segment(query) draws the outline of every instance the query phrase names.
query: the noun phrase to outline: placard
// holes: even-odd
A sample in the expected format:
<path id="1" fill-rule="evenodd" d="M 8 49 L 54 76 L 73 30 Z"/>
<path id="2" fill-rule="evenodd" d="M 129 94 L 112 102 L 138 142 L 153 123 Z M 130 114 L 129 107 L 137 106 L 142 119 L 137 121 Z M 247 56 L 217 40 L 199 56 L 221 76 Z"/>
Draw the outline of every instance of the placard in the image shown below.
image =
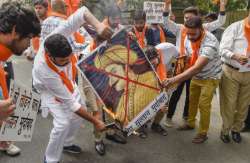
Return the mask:
<path id="1" fill-rule="evenodd" d="M 33 133 L 37 115 L 38 109 L 39 109 L 41 100 L 39 95 L 31 90 L 28 89 L 19 85 L 12 81 L 11 83 L 10 90 L 10 97 L 14 100 L 12 101 L 16 104 L 16 108 L 13 115 L 6 120 L 6 122 L 3 122 L 0 133 L 0 141 L 12 141 L 17 142 L 19 141 L 24 142 L 31 141 Z"/>
<path id="2" fill-rule="evenodd" d="M 163 23 L 163 14 L 165 6 L 165 3 L 163 2 L 157 2 L 148 1 L 144 2 L 144 10 L 146 13 L 146 21 L 148 24 Z"/>
<path id="3" fill-rule="evenodd" d="M 118 123 L 121 129 L 127 132 L 128 135 L 139 127 L 155 115 L 159 108 L 163 106 L 168 100 L 167 95 L 160 94 L 161 92 L 160 83 L 153 67 L 137 42 L 128 36 L 128 33 L 124 28 L 114 35 L 110 41 L 102 44 L 91 54 L 85 58 L 78 62 L 78 67 L 84 76 L 92 86 L 100 100 L 104 105 L 103 110 Z M 140 125 L 138 125 L 131 127 L 131 124 L 140 119 L 140 115 L 147 111 L 150 110 L 150 115 L 140 121 Z"/>

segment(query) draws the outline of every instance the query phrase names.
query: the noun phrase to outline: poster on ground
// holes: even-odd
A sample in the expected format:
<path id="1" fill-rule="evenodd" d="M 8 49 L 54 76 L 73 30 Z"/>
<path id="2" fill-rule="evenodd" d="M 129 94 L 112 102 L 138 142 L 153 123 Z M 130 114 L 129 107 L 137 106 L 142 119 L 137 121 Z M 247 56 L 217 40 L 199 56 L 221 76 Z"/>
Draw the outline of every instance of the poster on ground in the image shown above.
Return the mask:
<path id="1" fill-rule="evenodd" d="M 111 40 L 100 45 L 93 53 L 79 61 L 78 66 L 81 72 L 91 85 L 104 106 L 103 109 L 115 122 L 119 124 L 120 128 L 129 135 L 144 124 L 156 114 L 163 105 L 167 102 L 168 98 L 167 94 L 161 92 L 159 81 L 153 67 L 136 41 L 131 39 L 125 29 L 122 29 L 113 36 Z"/>
<path id="2" fill-rule="evenodd" d="M 0 132 L 0 141 L 7 141 L 22 142 L 26 142 L 31 141 L 33 133 L 36 120 L 37 113 L 40 106 L 40 96 L 36 93 L 14 82 L 11 82 L 10 91 L 10 96 L 13 100 L 13 102 L 16 106 L 15 112 L 12 116 L 8 118 L 6 122 L 3 122 Z"/>

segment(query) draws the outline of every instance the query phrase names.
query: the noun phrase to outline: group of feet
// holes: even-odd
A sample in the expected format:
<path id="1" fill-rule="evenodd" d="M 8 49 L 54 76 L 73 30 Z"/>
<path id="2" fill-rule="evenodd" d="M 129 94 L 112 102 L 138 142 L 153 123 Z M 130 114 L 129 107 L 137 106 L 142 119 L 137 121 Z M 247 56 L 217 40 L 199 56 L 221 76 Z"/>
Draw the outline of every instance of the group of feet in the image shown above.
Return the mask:
<path id="1" fill-rule="evenodd" d="M 117 133 L 110 135 L 106 134 L 106 139 L 121 144 L 125 144 L 127 143 L 126 138 L 121 135 Z M 82 150 L 79 146 L 75 145 L 70 146 L 64 147 L 64 152 L 72 153 L 74 154 L 78 154 L 82 152 Z M 167 132 L 161 125 L 157 124 L 152 124 L 151 128 L 152 130 L 153 131 L 162 135 L 165 136 L 167 135 Z M 102 140 L 98 142 L 95 142 L 95 150 L 96 150 L 98 154 L 103 155 L 105 154 L 105 145 Z M 195 143 L 199 143 L 203 142 L 207 140 L 207 136 L 202 135 L 198 136 L 198 134 L 193 140 L 192 142 Z M 241 138 L 240 133 L 236 132 L 231 132 L 232 138 L 236 143 L 240 143 L 242 139 Z M 230 136 L 221 134 L 221 140 L 225 143 L 229 143 L 230 141 Z M 174 125 L 171 119 L 167 119 L 165 123 L 163 124 L 167 127 L 173 127 Z M 194 129 L 185 124 L 177 128 L 180 130 L 190 130 Z M 242 132 L 250 132 L 250 127 L 248 128 L 244 128 Z M 12 144 L 11 148 L 13 148 L 14 147 Z M 44 163 L 47 163 L 45 160 Z M 148 135 L 144 133 L 146 136 Z M 141 138 L 145 138 L 147 137 L 143 137 Z M 140 133 L 139 136 L 141 137 Z M 47 158 L 43 159 L 46 160 L 46 159 Z M 140 129 L 139 132 L 141 131 Z"/>
<path id="2" fill-rule="evenodd" d="M 233 141 L 237 143 L 241 143 L 242 140 L 240 132 L 237 132 L 231 131 L 231 136 Z M 221 133 L 220 137 L 223 142 L 226 143 L 230 143 L 231 141 L 230 135 L 229 134 L 225 134 Z M 250 128 L 249 124 L 245 124 L 245 126 L 242 130 L 241 132 L 250 132 Z"/>
<path id="3" fill-rule="evenodd" d="M 121 144 L 126 144 L 127 142 L 126 137 L 125 137 L 121 134 L 117 132 L 113 133 L 115 134 L 106 134 L 106 139 L 107 139 L 113 142 Z M 106 151 L 105 149 L 105 145 L 103 141 L 103 140 L 99 141 L 96 141 L 95 144 L 95 149 L 100 156 L 105 155 Z M 82 150 L 79 146 L 75 145 L 71 145 L 71 146 L 64 147 L 63 150 L 65 152 L 74 154 L 78 154 L 82 152 Z M 162 135 L 165 136 L 167 135 L 167 131 L 160 125 L 158 124 L 154 124 L 154 122 L 151 126 L 152 131 L 153 131 Z M 143 131 L 143 135 L 145 136 L 141 136 L 141 130 L 138 131 L 139 135 L 141 138 L 145 138 L 147 137 L 147 133 L 145 129 Z M 44 158 L 44 163 L 47 163 L 46 158 Z"/>
<path id="4" fill-rule="evenodd" d="M 126 144 L 127 142 L 126 137 L 125 137 L 117 132 L 113 133 L 115 134 L 106 134 L 106 139 L 107 139 L 113 142 L 120 144 Z M 165 136 L 167 135 L 167 131 L 159 124 L 154 124 L 154 122 L 151 126 L 151 130 L 156 133 L 160 133 L 158 134 Z M 104 155 L 105 153 L 105 143 L 104 145 L 103 141 L 98 141 L 100 142 L 95 142 L 95 149 L 99 155 Z M 145 138 L 143 139 L 147 138 L 147 125 L 145 125 L 136 132 L 138 134 L 135 134 L 140 136 L 138 137 Z"/>
<path id="5" fill-rule="evenodd" d="M 230 137 L 229 133 L 227 134 L 221 133 L 220 138 L 224 143 L 230 143 L 232 138 L 233 141 L 237 143 L 241 143 L 242 139 L 240 132 L 239 132 L 231 131 L 231 138 Z M 202 134 L 203 133 L 199 133 L 193 138 L 192 143 L 199 144 L 204 143 L 208 138 L 206 133 Z M 181 131 L 193 130 L 194 128 L 189 126 L 186 121 L 186 119 L 184 119 L 184 124 L 178 127 L 177 129 Z M 164 124 L 166 127 L 171 128 L 174 126 L 172 119 L 168 118 L 167 118 L 165 123 Z M 245 127 L 241 132 L 250 132 L 250 127 Z"/>

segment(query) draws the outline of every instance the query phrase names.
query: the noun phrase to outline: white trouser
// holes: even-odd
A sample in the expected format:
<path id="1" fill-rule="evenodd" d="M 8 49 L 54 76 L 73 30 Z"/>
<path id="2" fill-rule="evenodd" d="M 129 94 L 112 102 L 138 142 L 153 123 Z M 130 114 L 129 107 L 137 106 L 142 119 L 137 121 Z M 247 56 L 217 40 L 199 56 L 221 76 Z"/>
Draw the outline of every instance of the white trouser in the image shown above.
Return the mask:
<path id="1" fill-rule="evenodd" d="M 50 135 L 50 139 L 46 150 L 45 155 L 47 163 L 55 163 L 59 162 L 62 154 L 63 148 L 64 146 L 68 146 L 72 145 L 72 141 L 74 140 L 74 137 L 79 129 L 82 122 L 82 118 L 81 118 L 73 112 L 67 111 L 65 109 L 61 108 L 54 108 L 49 110 L 53 117 L 53 128 Z"/>

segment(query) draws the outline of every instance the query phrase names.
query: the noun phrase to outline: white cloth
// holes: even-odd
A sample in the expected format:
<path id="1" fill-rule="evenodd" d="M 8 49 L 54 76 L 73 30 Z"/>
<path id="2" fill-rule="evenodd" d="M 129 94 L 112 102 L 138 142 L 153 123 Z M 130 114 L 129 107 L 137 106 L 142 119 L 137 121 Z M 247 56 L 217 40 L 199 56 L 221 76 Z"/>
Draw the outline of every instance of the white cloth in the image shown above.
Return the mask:
<path id="1" fill-rule="evenodd" d="M 69 113 L 59 109 L 61 108 L 56 108 L 58 109 L 53 109 L 51 113 L 53 117 L 53 128 L 50 134 L 50 138 L 45 154 L 46 159 L 47 163 L 58 163 L 60 160 L 64 146 L 69 146 L 73 144 L 72 141 L 73 141 L 76 134 L 79 129 L 82 122 L 82 118 L 81 118 L 77 115 L 73 113 Z"/>
<path id="2" fill-rule="evenodd" d="M 203 68 L 199 73 L 194 76 L 195 79 L 219 79 L 221 78 L 222 66 L 221 60 L 219 54 L 219 43 L 216 38 L 213 34 L 207 31 L 206 31 L 203 39 L 200 46 L 199 53 L 198 55 L 204 57 L 205 57 L 209 60 L 208 64 L 204 67 Z M 190 57 L 192 56 L 193 51 L 191 46 L 191 42 L 186 36 L 184 44 L 185 50 L 185 54 Z"/>
<path id="3" fill-rule="evenodd" d="M 183 24 L 178 24 L 171 20 L 170 19 L 169 17 L 164 17 L 164 24 L 168 30 L 169 29 L 176 37 L 176 46 L 180 51 L 179 47 L 180 48 L 181 35 L 181 31 L 184 26 Z M 204 29 L 210 32 L 211 32 L 219 28 L 225 24 L 226 20 L 226 15 L 223 15 L 219 14 L 218 19 L 215 21 L 208 23 L 204 23 L 203 25 Z"/>
<path id="4" fill-rule="evenodd" d="M 168 71 L 172 69 L 172 60 L 178 57 L 179 55 L 178 51 L 176 47 L 176 46 L 171 43 L 170 43 L 164 42 L 166 43 L 161 43 L 154 47 L 157 49 L 162 51 L 163 58 L 164 64 L 166 67 Z"/>
<path id="5" fill-rule="evenodd" d="M 244 24 L 243 20 L 241 21 L 239 21 L 232 24 L 224 31 L 220 45 L 220 54 L 223 62 L 224 62 L 233 66 L 234 67 L 239 68 L 242 66 L 236 61 L 231 59 L 231 58 L 233 55 L 234 54 L 246 55 L 247 51 L 248 43 L 244 33 Z"/>
<path id="6" fill-rule="evenodd" d="M 49 17 L 43 21 L 42 26 L 41 33 L 40 42 L 44 41 L 46 37 L 56 29 L 59 25 L 64 23 L 66 20 L 63 18 L 56 16 L 51 16 Z M 83 44 L 77 43 L 75 37 L 72 35 L 68 37 L 68 40 L 71 46 L 74 53 L 80 52 L 84 49 L 85 49 L 87 45 Z"/>

